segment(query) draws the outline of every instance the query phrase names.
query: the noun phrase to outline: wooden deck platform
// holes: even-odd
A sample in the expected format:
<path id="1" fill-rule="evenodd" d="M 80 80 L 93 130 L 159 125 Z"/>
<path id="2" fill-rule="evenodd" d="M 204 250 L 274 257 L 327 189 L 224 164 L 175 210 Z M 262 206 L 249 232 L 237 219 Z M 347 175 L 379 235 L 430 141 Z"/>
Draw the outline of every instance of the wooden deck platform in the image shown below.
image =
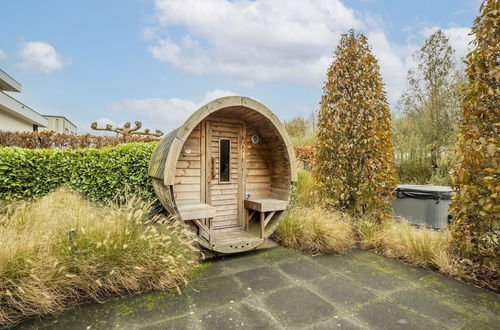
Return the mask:
<path id="1" fill-rule="evenodd" d="M 264 240 L 246 231 L 239 231 L 235 232 L 228 232 L 214 233 L 212 238 L 211 243 L 213 250 L 222 253 L 230 253 L 246 251 L 256 248 L 258 245 L 262 244 Z"/>

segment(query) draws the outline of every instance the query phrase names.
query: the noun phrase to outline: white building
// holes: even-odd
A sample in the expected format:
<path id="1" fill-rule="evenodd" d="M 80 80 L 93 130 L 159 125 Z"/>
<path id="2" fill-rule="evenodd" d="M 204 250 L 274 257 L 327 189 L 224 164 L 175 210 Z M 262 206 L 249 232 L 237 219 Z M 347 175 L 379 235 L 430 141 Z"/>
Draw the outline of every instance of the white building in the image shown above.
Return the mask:
<path id="1" fill-rule="evenodd" d="M 4 92 L 21 92 L 22 87 L 20 83 L 0 69 L 0 131 L 53 131 L 57 133 L 77 134 L 77 128 L 73 123 L 63 116 L 42 115 L 12 97 Z"/>
<path id="2" fill-rule="evenodd" d="M 2 70 L 0 70 L 0 131 L 38 131 L 38 127 L 46 127 L 49 121 L 43 116 L 4 92 L 21 92 L 22 85 Z"/>
<path id="3" fill-rule="evenodd" d="M 40 128 L 41 131 L 53 131 L 59 133 L 72 134 L 76 135 L 77 133 L 77 126 L 75 125 L 65 117 L 64 116 L 60 116 L 44 115 L 48 122 L 47 126 L 44 128 Z"/>

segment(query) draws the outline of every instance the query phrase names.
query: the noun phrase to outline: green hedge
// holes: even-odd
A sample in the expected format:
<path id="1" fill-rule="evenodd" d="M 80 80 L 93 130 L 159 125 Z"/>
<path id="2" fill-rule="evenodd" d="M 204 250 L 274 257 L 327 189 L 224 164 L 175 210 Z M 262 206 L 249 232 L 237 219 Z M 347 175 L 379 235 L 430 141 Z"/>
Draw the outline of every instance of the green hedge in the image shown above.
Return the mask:
<path id="1" fill-rule="evenodd" d="M 145 198 L 156 198 L 147 172 L 150 158 L 157 142 L 149 143 L 133 143 L 95 149 L 28 149 L 13 147 L 6 147 L 0 148 L 0 199 L 5 200 L 25 199 L 44 195 L 60 185 L 68 185 L 95 201 L 105 201 L 112 198 L 127 186 L 133 191 L 141 193 Z"/>

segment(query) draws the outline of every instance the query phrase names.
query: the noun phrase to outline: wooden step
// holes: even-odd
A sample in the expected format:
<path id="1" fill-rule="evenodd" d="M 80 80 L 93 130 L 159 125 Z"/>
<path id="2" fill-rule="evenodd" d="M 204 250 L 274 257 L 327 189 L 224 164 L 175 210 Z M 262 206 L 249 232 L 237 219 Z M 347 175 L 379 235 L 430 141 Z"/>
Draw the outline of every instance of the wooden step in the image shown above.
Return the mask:
<path id="1" fill-rule="evenodd" d="M 222 253 L 232 253 L 246 251 L 251 250 L 255 248 L 263 242 L 264 240 L 248 232 L 244 231 L 237 231 L 235 232 L 230 232 L 214 233 L 211 240 L 211 243 L 213 250 Z"/>

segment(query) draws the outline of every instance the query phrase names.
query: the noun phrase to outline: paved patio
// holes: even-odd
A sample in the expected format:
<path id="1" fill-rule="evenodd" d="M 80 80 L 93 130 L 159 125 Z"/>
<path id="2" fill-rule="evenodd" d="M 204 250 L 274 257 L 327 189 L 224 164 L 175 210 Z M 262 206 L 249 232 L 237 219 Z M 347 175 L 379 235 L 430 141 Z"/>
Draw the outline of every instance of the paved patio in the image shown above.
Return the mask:
<path id="1" fill-rule="evenodd" d="M 329 256 L 307 257 L 297 255 L 284 248 L 275 249 L 229 257 L 204 264 L 205 271 L 180 296 L 174 293 L 157 292 L 111 300 L 103 304 L 87 304 L 51 319 L 31 320 L 20 326 L 26 329 L 106 329 L 110 328 L 177 329 L 298 329 L 302 328 L 323 329 L 498 329 L 500 322 L 500 295 L 452 280 L 436 273 L 409 266 L 373 253 L 355 249 L 345 256 Z"/>

